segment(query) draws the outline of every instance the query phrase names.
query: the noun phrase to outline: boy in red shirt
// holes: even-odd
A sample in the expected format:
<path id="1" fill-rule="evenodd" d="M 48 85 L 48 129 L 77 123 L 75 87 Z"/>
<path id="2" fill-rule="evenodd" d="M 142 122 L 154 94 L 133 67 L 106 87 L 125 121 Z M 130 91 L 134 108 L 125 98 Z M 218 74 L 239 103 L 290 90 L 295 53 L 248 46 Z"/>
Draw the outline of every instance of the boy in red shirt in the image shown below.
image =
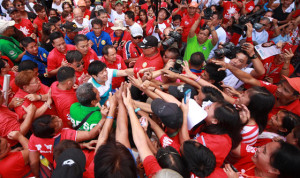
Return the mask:
<path id="1" fill-rule="evenodd" d="M 45 9 L 42 5 L 38 4 L 35 4 L 34 7 L 35 12 L 36 10 L 37 16 L 33 22 L 37 27 L 38 31 L 39 42 L 40 40 L 41 42 L 42 34 L 42 26 L 44 22 L 48 22 L 47 14 L 46 13 Z"/>

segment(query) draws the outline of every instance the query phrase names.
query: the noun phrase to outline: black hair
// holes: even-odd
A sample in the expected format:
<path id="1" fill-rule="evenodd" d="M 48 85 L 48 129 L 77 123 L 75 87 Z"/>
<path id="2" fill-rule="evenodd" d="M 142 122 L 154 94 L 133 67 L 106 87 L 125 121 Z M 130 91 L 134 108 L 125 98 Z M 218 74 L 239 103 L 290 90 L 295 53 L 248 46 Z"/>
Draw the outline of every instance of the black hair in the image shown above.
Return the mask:
<path id="1" fill-rule="evenodd" d="M 233 105 L 225 101 L 218 101 L 215 108 L 214 114 L 214 118 L 218 120 L 218 123 L 216 124 L 205 125 L 202 130 L 205 133 L 218 135 L 227 134 L 229 135 L 232 141 L 232 149 L 236 148 L 239 144 L 242 139 L 240 132 L 241 128 L 239 112 L 237 110 Z"/>
<path id="2" fill-rule="evenodd" d="M 196 176 L 201 177 L 206 177 L 210 175 L 214 170 L 216 166 L 216 158 L 212 151 L 200 143 L 196 141 L 188 140 L 183 143 L 181 151 L 182 157 L 188 171 L 194 173 Z"/>
<path id="3" fill-rule="evenodd" d="M 68 2 L 63 2 L 61 8 L 62 6 L 63 11 L 64 10 L 64 6 L 67 4 L 71 9 L 71 13 L 73 10 L 73 9 L 72 5 Z"/>
<path id="4" fill-rule="evenodd" d="M 35 42 L 35 40 L 31 37 L 26 37 L 22 39 L 21 42 L 22 45 L 25 49 L 27 47 L 29 43 Z"/>
<path id="5" fill-rule="evenodd" d="M 288 131 L 285 132 L 283 132 L 279 131 L 279 133 L 280 135 L 285 136 L 289 134 L 292 130 L 293 129 L 298 125 L 300 124 L 300 117 L 297 115 L 287 110 L 283 110 L 279 111 L 284 113 L 284 116 L 282 120 L 282 126 L 280 126 Z"/>
<path id="6" fill-rule="evenodd" d="M 81 53 L 77 50 L 69 50 L 71 51 L 67 51 L 66 58 L 66 59 L 68 63 L 79 62 L 81 61 L 83 57 Z"/>
<path id="7" fill-rule="evenodd" d="M 51 43 L 53 43 L 55 39 L 62 38 L 64 39 L 64 37 L 62 33 L 60 32 L 54 32 L 50 34 L 49 37 Z"/>
<path id="8" fill-rule="evenodd" d="M 139 14 L 139 20 L 140 18 L 140 14 L 143 13 L 146 15 L 146 22 L 148 22 L 148 20 L 147 11 L 144 9 L 140 9 Z"/>
<path id="9" fill-rule="evenodd" d="M 184 177 L 188 176 L 188 172 L 187 172 L 184 164 L 182 159 L 180 155 L 176 150 L 176 149 L 170 146 L 168 146 L 164 148 L 160 148 L 157 152 L 156 157 L 158 164 L 159 162 L 160 167 L 164 169 L 165 168 L 171 169 L 177 172 L 183 176 Z"/>
<path id="10" fill-rule="evenodd" d="M 249 103 L 247 107 L 248 108 L 250 112 L 250 116 L 254 119 L 259 128 L 259 133 L 262 133 L 263 131 L 266 127 L 268 119 L 268 115 L 269 113 L 272 109 L 275 103 L 275 99 L 273 95 L 264 87 L 261 87 L 255 86 L 249 89 L 248 88 L 249 96 Z"/>
<path id="11" fill-rule="evenodd" d="M 172 21 L 179 20 L 181 21 L 182 17 L 178 14 L 177 14 L 172 17 Z"/>
<path id="12" fill-rule="evenodd" d="M 224 101 L 224 97 L 220 91 L 213 87 L 207 86 L 202 86 L 201 89 L 202 93 L 205 95 L 205 99 L 204 97 L 203 101 L 212 101 L 210 102 Z"/>
<path id="13" fill-rule="evenodd" d="M 51 26 L 55 26 L 54 24 L 50 23 L 43 23 L 42 26 L 42 37 L 41 41 L 44 43 L 47 43 L 45 42 L 49 39 L 49 35 L 51 34 Z"/>
<path id="14" fill-rule="evenodd" d="M 59 15 L 57 9 L 51 8 L 50 10 L 49 8 L 49 13 L 50 15 L 50 11 L 54 11 L 55 12 L 57 17 L 59 17 Z M 54 15 L 54 17 L 55 17 L 55 16 Z"/>
<path id="15" fill-rule="evenodd" d="M 81 149 L 80 145 L 78 145 L 80 144 L 72 140 L 63 140 L 58 143 L 60 144 L 57 144 L 54 148 L 53 152 L 53 156 L 55 160 L 59 158 L 60 154 L 64 152 L 66 150 L 70 148 L 74 148 Z"/>
<path id="16" fill-rule="evenodd" d="M 153 10 L 155 14 L 155 6 L 154 5 L 150 5 L 149 7 L 148 5 L 148 10 L 150 9 L 154 9 Z"/>
<path id="17" fill-rule="evenodd" d="M 236 48 L 236 53 L 235 51 L 236 54 L 240 53 L 244 54 L 247 58 L 247 64 L 250 64 L 251 62 L 251 60 L 249 55 L 246 51 L 239 49 L 241 48 Z"/>
<path id="18" fill-rule="evenodd" d="M 57 16 L 54 16 L 50 18 L 49 22 L 55 24 L 60 21 L 62 20 Z"/>
<path id="19" fill-rule="evenodd" d="M 0 72 L 1 74 L 1 69 L 5 67 L 5 62 L 1 57 L 0 60 Z"/>
<path id="20" fill-rule="evenodd" d="M 78 45 L 79 42 L 84 41 L 88 41 L 88 39 L 86 35 L 81 34 L 78 34 L 74 37 L 74 41 L 75 45 Z"/>
<path id="21" fill-rule="evenodd" d="M 45 10 L 44 6 L 43 6 L 40 4 L 35 4 L 33 7 L 33 8 L 37 13 L 42 11 L 44 8 Z"/>
<path id="22" fill-rule="evenodd" d="M 293 133 L 291 134 L 293 134 L 293 138 L 296 139 L 297 139 L 296 145 L 299 149 L 300 147 L 300 125 L 298 125 L 293 129 Z"/>
<path id="23" fill-rule="evenodd" d="M 63 82 L 69 79 L 73 79 L 75 75 L 75 71 L 72 67 L 64 66 L 62 67 L 60 67 L 57 73 L 57 78 L 58 82 Z"/>
<path id="24" fill-rule="evenodd" d="M 33 133 L 36 137 L 43 138 L 52 138 L 54 136 L 55 132 L 55 130 L 53 126 L 51 126 L 54 118 L 50 115 L 43 115 L 37 118 L 37 119 L 33 121 L 32 126 Z"/>
<path id="25" fill-rule="evenodd" d="M 90 64 L 88 68 L 88 74 L 91 75 L 99 75 L 97 74 L 106 68 L 106 64 L 100 61 L 94 61 L 91 63 Z"/>
<path id="26" fill-rule="evenodd" d="M 97 11 L 98 16 L 100 16 L 102 14 L 107 14 L 107 12 L 103 9 L 99 9 L 101 10 Z"/>
<path id="27" fill-rule="evenodd" d="M 77 88 L 76 92 L 76 96 L 79 103 L 84 106 L 89 107 L 91 106 L 91 102 L 94 100 L 96 100 L 96 93 L 93 91 L 94 87 L 91 83 L 85 83 L 81 85 Z"/>
<path id="28" fill-rule="evenodd" d="M 133 11 L 127 11 L 126 10 L 125 15 L 127 15 L 128 18 L 133 20 L 134 22 L 135 20 L 135 16 Z"/>
<path id="29" fill-rule="evenodd" d="M 270 165 L 280 171 L 280 175 L 277 176 L 280 178 L 294 178 L 299 177 L 300 173 L 300 150 L 296 147 L 290 144 L 283 142 L 279 142 L 280 144 L 280 148 L 275 151 L 271 156 L 270 159 Z"/>
<path id="30" fill-rule="evenodd" d="M 180 53 L 178 48 L 172 47 L 169 48 L 165 51 L 171 52 L 174 56 L 174 57 L 176 60 L 179 56 L 180 58 Z"/>
<path id="31" fill-rule="evenodd" d="M 1 4 L 2 7 L 7 10 L 8 6 L 8 1 L 11 1 L 9 0 L 3 0 Z"/>
<path id="32" fill-rule="evenodd" d="M 207 63 L 207 65 L 205 67 L 205 71 L 208 73 L 209 77 L 210 80 L 214 80 L 215 82 L 212 84 L 214 85 L 218 88 L 222 90 L 221 84 L 220 83 L 226 76 L 226 72 L 224 70 L 218 71 L 219 68 L 223 68 L 221 66 L 213 63 Z"/>
<path id="33" fill-rule="evenodd" d="M 202 52 L 196 52 L 192 54 L 189 61 L 191 66 L 195 67 L 199 67 L 203 66 L 203 64 L 205 60 L 205 58 Z"/>
<path id="34" fill-rule="evenodd" d="M 115 48 L 111 45 L 105 45 L 102 50 L 102 54 L 104 55 L 108 55 L 108 50 L 112 48 Z"/>
<path id="35" fill-rule="evenodd" d="M 26 61 L 22 61 L 19 65 L 18 68 L 18 72 L 24 71 L 27 70 L 35 70 L 33 69 L 38 68 L 38 64 L 30 60 L 24 60 Z"/>
<path id="36" fill-rule="evenodd" d="M 95 166 L 94 167 L 94 174 L 95 178 L 111 177 L 120 178 L 137 178 L 137 172 L 135 162 L 133 158 L 133 157 L 129 151 L 125 146 L 118 142 L 112 140 L 107 142 L 107 143 L 100 146 L 95 156 L 94 161 Z"/>
<path id="37" fill-rule="evenodd" d="M 93 20 L 92 20 L 91 24 L 93 28 L 95 24 L 98 25 L 100 25 L 102 28 L 103 24 L 102 20 L 101 20 L 97 18 Z"/>
<path id="38" fill-rule="evenodd" d="M 217 15 L 218 20 L 222 20 L 223 18 L 223 17 L 222 13 L 218 12 L 214 12 L 213 15 Z"/>

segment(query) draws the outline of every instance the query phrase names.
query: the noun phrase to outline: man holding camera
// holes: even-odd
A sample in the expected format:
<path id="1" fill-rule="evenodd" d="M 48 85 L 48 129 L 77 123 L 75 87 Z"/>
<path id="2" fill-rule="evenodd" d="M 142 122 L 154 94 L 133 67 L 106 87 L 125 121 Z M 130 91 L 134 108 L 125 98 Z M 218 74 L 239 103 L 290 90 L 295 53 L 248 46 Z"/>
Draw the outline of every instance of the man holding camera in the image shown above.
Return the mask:
<path id="1" fill-rule="evenodd" d="M 195 22 L 191 28 L 188 37 L 186 50 L 184 56 L 184 60 L 189 61 L 190 58 L 193 53 L 197 52 L 201 52 L 204 54 L 205 60 L 208 60 L 208 57 L 211 51 L 218 41 L 218 36 L 216 32 L 215 28 L 211 20 L 209 20 L 204 28 L 201 28 L 199 33 L 197 35 L 195 32 L 201 20 L 200 16 Z M 211 33 L 213 39 L 208 39 Z"/>

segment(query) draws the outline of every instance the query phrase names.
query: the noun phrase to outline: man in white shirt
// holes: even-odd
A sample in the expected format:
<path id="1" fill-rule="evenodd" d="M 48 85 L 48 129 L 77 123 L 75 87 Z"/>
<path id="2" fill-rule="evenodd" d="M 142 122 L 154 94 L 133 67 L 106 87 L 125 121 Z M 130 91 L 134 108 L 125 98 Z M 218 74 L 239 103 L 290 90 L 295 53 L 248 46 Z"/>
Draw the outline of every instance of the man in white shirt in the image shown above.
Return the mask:
<path id="1" fill-rule="evenodd" d="M 134 21 L 135 17 L 134 14 L 135 13 L 131 11 L 127 11 L 126 13 L 125 11 L 125 20 L 127 27 L 128 25 L 131 32 L 132 30 L 133 29 L 138 29 L 143 31 L 141 26 Z"/>
<path id="2" fill-rule="evenodd" d="M 77 25 L 78 28 L 83 28 L 83 30 L 78 33 L 81 34 L 88 34 L 86 33 L 90 32 L 89 25 L 89 20 L 85 18 L 83 18 L 83 14 L 84 15 L 81 9 L 79 8 L 75 8 L 73 11 L 74 18 L 73 22 Z"/>
<path id="3" fill-rule="evenodd" d="M 118 19 L 119 20 L 123 20 L 125 23 L 125 14 L 122 12 L 123 8 L 123 2 L 120 0 L 116 1 L 115 4 L 115 10 L 110 7 L 110 0 L 107 0 L 106 3 L 105 8 L 108 13 L 109 15 L 110 13 L 111 21 L 113 24 L 114 22 L 114 21 Z"/>

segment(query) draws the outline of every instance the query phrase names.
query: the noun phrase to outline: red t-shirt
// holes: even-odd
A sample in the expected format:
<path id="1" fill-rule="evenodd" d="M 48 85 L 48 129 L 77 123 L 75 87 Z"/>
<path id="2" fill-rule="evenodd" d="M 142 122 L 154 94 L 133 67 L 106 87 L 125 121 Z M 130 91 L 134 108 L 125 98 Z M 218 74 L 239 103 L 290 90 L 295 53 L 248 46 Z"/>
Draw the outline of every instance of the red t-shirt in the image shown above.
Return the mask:
<path id="1" fill-rule="evenodd" d="M 91 11 L 88 9 L 86 9 L 84 14 L 84 18 L 86 18 L 86 19 L 90 20 L 91 15 Z"/>
<path id="2" fill-rule="evenodd" d="M 146 36 L 148 36 L 152 35 L 155 30 L 154 22 L 155 20 L 154 18 L 150 20 L 149 20 L 146 25 Z M 163 30 L 161 29 L 164 29 L 171 26 L 170 25 L 167 21 L 163 21 L 165 22 L 158 24 L 160 31 L 160 33 L 159 34 L 161 39 L 163 39 Z"/>
<path id="3" fill-rule="evenodd" d="M 280 73 L 284 64 L 284 63 L 279 64 L 275 64 L 274 61 L 275 56 L 270 56 L 272 57 L 267 58 L 264 60 L 262 60 L 263 65 L 265 69 L 265 74 L 258 78 L 261 80 L 262 80 L 267 76 L 271 78 L 273 78 L 273 83 L 279 83 L 281 75 Z M 294 68 L 290 63 L 289 70 L 289 76 L 294 72 Z"/>
<path id="4" fill-rule="evenodd" d="M 252 12 L 253 8 L 254 10 L 255 5 L 254 1 L 250 1 L 245 4 L 245 9 L 248 13 Z"/>
<path id="5" fill-rule="evenodd" d="M 126 42 L 130 40 L 131 40 L 131 34 L 129 32 L 125 31 L 124 32 L 122 40 L 124 46 Z M 121 37 L 116 37 L 113 31 L 111 34 L 110 32 L 110 35 L 112 43 L 117 42 L 119 42 L 120 38 Z M 122 56 L 123 49 L 121 45 L 119 45 L 117 49 L 117 54 L 121 56 Z"/>
<path id="6" fill-rule="evenodd" d="M 182 19 L 180 27 L 181 25 L 183 29 L 182 38 L 182 42 L 187 42 L 187 38 L 190 30 L 192 26 L 195 22 L 200 16 L 201 15 L 197 13 L 192 17 L 188 16 L 190 15 L 185 15 Z M 200 22 L 201 25 L 202 21 L 202 19 Z M 197 34 L 197 31 L 196 32 Z"/>
<path id="7" fill-rule="evenodd" d="M 83 57 L 84 65 L 84 70 L 87 71 L 88 69 L 89 64 L 94 61 L 96 60 L 100 60 L 99 59 L 96 53 L 93 49 L 89 48 L 89 50 L 87 54 Z"/>
<path id="8" fill-rule="evenodd" d="M 141 9 L 147 10 L 145 11 L 147 12 L 148 11 L 148 7 L 151 6 L 146 3 L 145 2 L 142 6 L 141 4 Z"/>
<path id="9" fill-rule="evenodd" d="M 165 134 L 159 139 L 162 147 L 164 148 L 168 146 L 170 146 L 177 150 L 179 154 L 180 152 L 180 143 L 178 142 L 179 140 L 177 141 L 172 139 Z"/>
<path id="10" fill-rule="evenodd" d="M 33 102 L 25 98 L 25 96 L 29 94 L 21 89 L 19 89 L 17 93 L 16 93 L 14 97 L 18 98 L 22 98 L 25 99 L 23 103 L 22 105 L 15 108 L 15 112 L 19 115 L 19 121 L 20 119 L 22 123 L 23 121 L 23 115 L 26 114 L 25 110 L 21 107 L 23 106 L 28 107 L 31 103 L 35 105 L 37 109 L 41 107 L 46 102 L 42 101 L 33 101 Z M 46 85 L 41 84 L 41 88 L 35 93 L 39 95 L 39 94 L 43 95 L 48 93 L 49 87 L 45 86 Z M 54 105 L 52 103 L 51 105 L 52 110 L 48 108 L 45 112 L 44 114 L 53 115 L 57 115 L 56 109 Z"/>
<path id="11" fill-rule="evenodd" d="M 106 64 L 107 68 L 121 70 L 127 69 L 127 67 L 122 57 L 118 55 L 116 57 L 116 61 L 113 63 L 109 63 L 104 57 L 104 56 L 99 60 Z M 119 88 L 121 84 L 121 83 L 125 81 L 125 78 L 123 77 L 113 77 L 112 82 L 112 89 Z"/>
<path id="12" fill-rule="evenodd" d="M 279 107 L 274 106 L 272 110 L 270 112 L 268 116 L 268 120 L 269 119 L 274 115 L 278 113 L 278 111 L 282 110 L 283 109 L 293 112 L 295 114 L 300 115 L 300 103 L 299 99 L 297 100 L 296 100 L 290 104 L 286 106 L 277 106 Z M 276 99 L 275 93 L 278 87 L 278 86 L 272 84 L 264 81 L 260 81 L 260 85 L 263 87 L 264 87 L 273 94 Z"/>
<path id="13" fill-rule="evenodd" d="M 231 138 L 226 134 L 220 135 L 206 134 L 208 133 L 201 132 L 201 133 L 196 135 L 196 137 L 195 137 L 197 141 L 208 148 L 212 151 L 216 158 L 216 167 L 221 167 L 225 159 L 231 150 L 232 144 Z M 220 143 L 222 143 L 222 145 L 220 148 Z"/>
<path id="14" fill-rule="evenodd" d="M 148 156 L 144 159 L 143 164 L 145 170 L 145 174 L 150 178 L 153 176 L 162 169 L 156 159 L 153 155 L 150 155 Z"/>
<path id="15" fill-rule="evenodd" d="M 7 107 L 3 106 L 0 106 L 0 126 L 1 124 L 0 131 L 0 136 L 6 138 L 10 144 L 12 146 L 16 145 L 19 142 L 12 140 L 8 139 L 7 136 L 11 131 L 19 131 L 20 129 L 20 123 L 18 122 L 19 118 L 19 116 L 14 112 L 10 111 Z"/>
<path id="16" fill-rule="evenodd" d="M 230 1 L 223 1 L 223 6 L 224 10 L 223 13 L 223 17 L 228 20 L 233 16 L 235 16 L 233 15 L 237 13 L 241 10 L 237 7 L 238 6 Z"/>
<path id="17" fill-rule="evenodd" d="M 241 143 L 240 154 L 240 159 L 234 165 L 235 168 L 240 172 L 245 174 L 249 176 L 255 176 L 255 165 L 252 161 L 252 157 L 255 153 L 257 150 L 257 148 L 253 147 L 243 143 Z"/>
<path id="18" fill-rule="evenodd" d="M 176 15 L 180 15 L 182 17 L 186 16 L 187 15 L 188 15 L 187 9 L 182 10 L 184 11 L 180 10 L 176 13 Z M 172 12 L 178 11 L 177 10 L 178 8 L 175 8 Z"/>
<path id="19" fill-rule="evenodd" d="M 52 138 L 42 138 L 36 137 L 33 133 L 30 138 L 28 145 L 29 151 L 36 151 L 38 152 L 42 155 L 50 162 L 53 164 L 53 150 L 55 138 L 56 138 L 59 136 L 61 136 L 60 141 L 68 139 L 69 140 L 71 140 L 76 141 L 77 133 L 78 132 L 72 129 L 65 128 L 61 130 L 61 132 Z"/>
<path id="20" fill-rule="evenodd" d="M 152 67 L 155 67 L 155 70 L 158 70 L 163 68 L 164 64 L 164 63 L 161 56 L 159 50 L 154 56 L 150 57 L 145 57 L 143 54 L 139 57 L 134 66 L 134 68 L 140 69 Z"/>
<path id="21" fill-rule="evenodd" d="M 62 61 L 66 60 L 66 54 L 64 54 L 60 52 L 55 48 L 49 53 L 47 60 L 48 72 L 49 72 L 58 68 L 61 66 Z M 76 50 L 76 47 L 73 45 L 68 45 L 67 43 L 66 48 L 66 52 L 70 50 Z"/>
<path id="22" fill-rule="evenodd" d="M 219 167 L 215 168 L 215 170 L 208 176 L 205 178 L 223 178 L 227 177 L 227 176 L 223 169 L 221 168 L 217 168 Z M 189 174 L 191 174 L 190 178 L 201 178 L 192 173 Z"/>
<path id="23" fill-rule="evenodd" d="M 39 41 L 41 41 L 42 35 L 40 32 L 42 31 L 42 26 L 44 22 L 48 22 L 48 20 L 46 16 L 45 19 L 41 19 L 38 17 L 37 16 L 33 22 L 33 23 L 37 25 L 38 29 L 38 33 Z"/>
<path id="24" fill-rule="evenodd" d="M 18 152 L 9 152 L 7 156 L 0 160 L 1 169 L 0 170 L 0 174 L 2 178 L 10 178 L 25 177 L 23 176 L 30 177 L 34 175 L 30 174 L 29 174 L 31 170 L 29 164 L 25 165 L 25 161 L 24 159 L 21 151 L 16 151 Z"/>
<path id="25" fill-rule="evenodd" d="M 27 37 L 28 37 L 34 32 L 34 28 L 33 25 L 30 20 L 22 18 L 21 17 L 21 21 L 18 25 L 16 22 L 14 26 L 19 30 Z"/>
<path id="26" fill-rule="evenodd" d="M 69 124 L 67 123 L 71 121 L 68 119 L 70 112 L 70 108 L 73 103 L 78 102 L 77 99 L 75 90 L 73 88 L 69 90 L 62 90 L 57 87 L 58 83 L 58 80 L 51 85 L 51 96 L 55 105 L 57 109 L 58 116 L 62 119 L 65 128 L 66 127 L 71 128 Z"/>
<path id="27" fill-rule="evenodd" d="M 129 59 L 130 58 L 136 58 L 140 56 L 141 56 L 141 55 L 143 52 L 141 48 L 139 48 L 139 46 L 135 44 L 131 41 L 128 41 L 128 43 L 127 41 L 123 47 L 123 58 L 125 61 Z"/>
<path id="28" fill-rule="evenodd" d="M 107 25 L 102 27 L 102 30 L 108 33 L 109 34 L 113 32 L 114 31 L 110 28 L 114 26 L 115 25 L 111 22 L 107 22 Z"/>

